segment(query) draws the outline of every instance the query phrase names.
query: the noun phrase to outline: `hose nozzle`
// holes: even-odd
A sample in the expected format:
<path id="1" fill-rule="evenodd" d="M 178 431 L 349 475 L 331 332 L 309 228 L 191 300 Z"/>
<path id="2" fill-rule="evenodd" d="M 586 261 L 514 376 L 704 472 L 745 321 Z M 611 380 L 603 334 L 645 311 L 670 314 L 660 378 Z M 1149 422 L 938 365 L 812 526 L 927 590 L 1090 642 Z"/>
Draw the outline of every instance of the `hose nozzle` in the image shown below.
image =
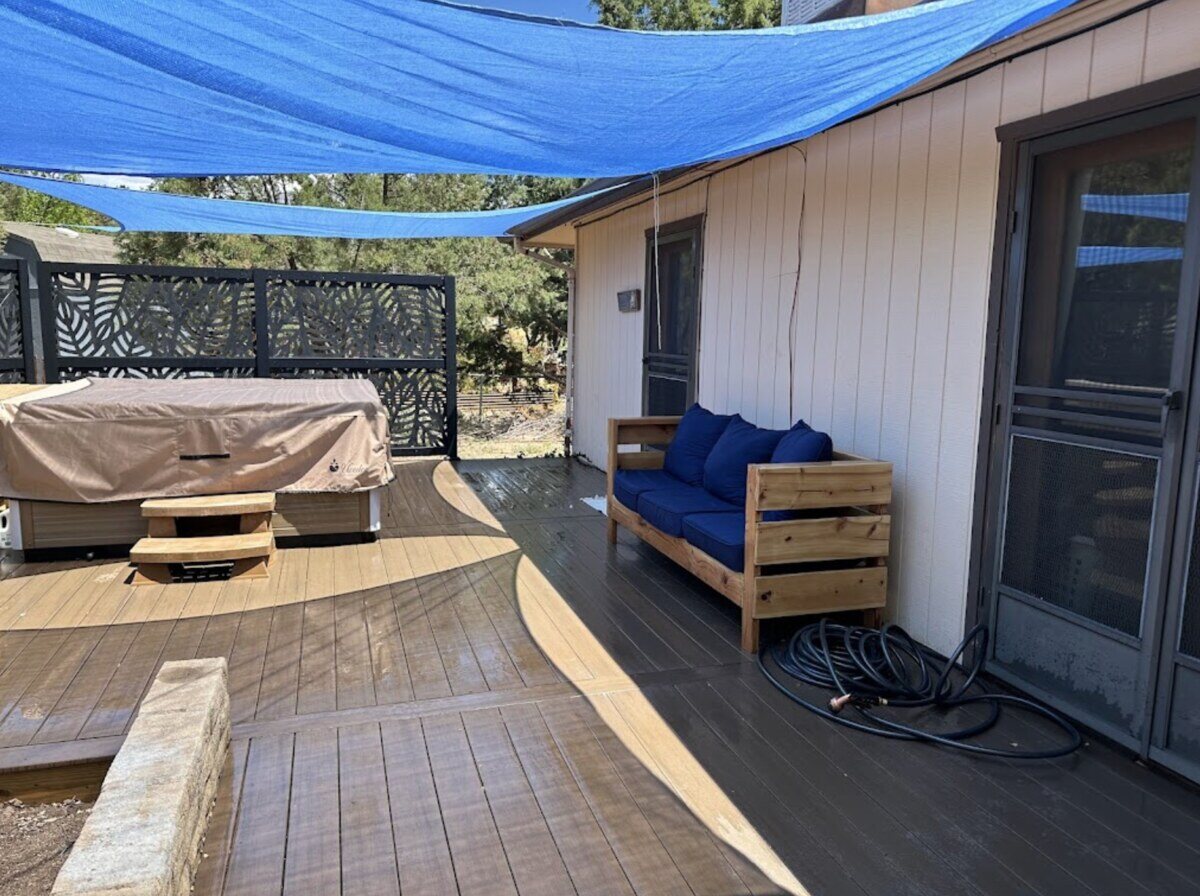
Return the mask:
<path id="1" fill-rule="evenodd" d="M 855 699 L 851 694 L 844 694 L 830 699 L 829 704 L 830 711 L 836 714 L 840 714 L 845 707 Z"/>
<path id="2" fill-rule="evenodd" d="M 832 713 L 839 714 L 848 704 L 862 707 L 877 706 L 887 706 L 887 700 L 881 697 L 845 694 L 829 700 L 829 708 Z"/>

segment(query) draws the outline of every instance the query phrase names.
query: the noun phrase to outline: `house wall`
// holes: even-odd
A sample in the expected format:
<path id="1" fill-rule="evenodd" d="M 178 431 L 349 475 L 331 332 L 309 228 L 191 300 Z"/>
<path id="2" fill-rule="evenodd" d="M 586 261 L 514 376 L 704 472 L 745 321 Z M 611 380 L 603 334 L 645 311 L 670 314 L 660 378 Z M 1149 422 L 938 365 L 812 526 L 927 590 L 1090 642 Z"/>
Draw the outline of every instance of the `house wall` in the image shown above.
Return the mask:
<path id="1" fill-rule="evenodd" d="M 838 448 L 890 460 L 896 465 L 890 617 L 942 652 L 951 650 L 963 633 L 985 346 L 985 323 L 997 199 L 999 152 L 995 127 L 1199 67 L 1200 45 L 1194 41 L 1197 0 L 1169 1 L 732 168 L 676 192 L 664 190 L 657 207 L 660 223 L 705 213 L 698 400 L 719 412 L 738 412 L 759 425 L 782 427 L 798 416 L 831 433 Z M 607 417 L 641 413 L 642 315 L 617 312 L 616 291 L 644 287 L 645 230 L 654 223 L 654 202 L 645 202 L 578 229 L 576 447 L 602 467 Z"/>

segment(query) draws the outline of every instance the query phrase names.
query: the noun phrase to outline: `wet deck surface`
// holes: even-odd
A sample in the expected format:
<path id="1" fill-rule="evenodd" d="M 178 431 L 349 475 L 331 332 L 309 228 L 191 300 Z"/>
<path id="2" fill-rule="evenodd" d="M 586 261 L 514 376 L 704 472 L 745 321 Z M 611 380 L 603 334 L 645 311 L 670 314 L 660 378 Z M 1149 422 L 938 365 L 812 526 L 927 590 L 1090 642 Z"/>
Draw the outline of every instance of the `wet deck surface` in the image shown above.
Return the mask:
<path id="1" fill-rule="evenodd" d="M 31 564 L 10 570 L 0 585 L 0 764 L 112 754 L 156 668 L 167 659 L 224 654 L 230 661 L 235 738 L 195 892 L 203 894 L 345 893 L 710 894 L 805 892 L 816 894 L 1192 894 L 1200 877 L 1200 795 L 1096 743 L 1070 759 L 1034 765 L 982 760 L 857 735 L 812 717 L 775 692 L 738 650 L 735 608 L 625 534 L 615 550 L 604 542 L 603 517 L 580 501 L 604 490 L 600 473 L 560 461 L 403 463 L 385 504 L 384 531 L 375 543 L 281 550 L 268 582 L 179 584 L 132 589 L 123 563 Z M 1009 741 L 1044 742 L 1047 732 L 1017 719 L 1002 732 Z"/>

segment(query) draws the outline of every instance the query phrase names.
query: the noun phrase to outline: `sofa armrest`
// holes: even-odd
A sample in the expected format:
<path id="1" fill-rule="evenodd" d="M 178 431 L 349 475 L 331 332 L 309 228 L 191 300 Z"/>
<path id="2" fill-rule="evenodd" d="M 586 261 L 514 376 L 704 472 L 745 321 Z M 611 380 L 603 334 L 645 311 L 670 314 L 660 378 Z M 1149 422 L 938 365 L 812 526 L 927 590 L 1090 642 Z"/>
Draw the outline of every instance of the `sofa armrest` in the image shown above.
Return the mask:
<path id="1" fill-rule="evenodd" d="M 608 440 L 610 448 L 617 445 L 669 442 L 673 437 L 681 419 L 679 416 L 649 416 L 645 417 L 619 418 L 609 418 Z"/>
<path id="2" fill-rule="evenodd" d="M 677 416 L 648 416 L 626 418 L 609 418 L 608 425 L 607 465 L 607 488 L 609 497 L 613 492 L 613 479 L 617 469 L 660 469 L 663 464 L 663 451 L 619 452 L 620 445 L 660 444 L 670 442 L 674 436 L 681 418 Z"/>
<path id="3" fill-rule="evenodd" d="M 825 462 L 749 465 L 747 476 L 745 569 L 751 574 L 771 565 L 821 562 L 858 559 L 881 564 L 889 553 L 892 486 L 892 463 L 836 454 L 834 460 Z M 764 511 L 807 510 L 801 519 L 764 522 Z"/>
<path id="4" fill-rule="evenodd" d="M 747 468 L 747 515 L 774 510 L 804 510 L 857 507 L 880 508 L 890 504 L 892 497 L 892 463 L 855 458 L 809 463 L 774 464 L 755 464 Z"/>

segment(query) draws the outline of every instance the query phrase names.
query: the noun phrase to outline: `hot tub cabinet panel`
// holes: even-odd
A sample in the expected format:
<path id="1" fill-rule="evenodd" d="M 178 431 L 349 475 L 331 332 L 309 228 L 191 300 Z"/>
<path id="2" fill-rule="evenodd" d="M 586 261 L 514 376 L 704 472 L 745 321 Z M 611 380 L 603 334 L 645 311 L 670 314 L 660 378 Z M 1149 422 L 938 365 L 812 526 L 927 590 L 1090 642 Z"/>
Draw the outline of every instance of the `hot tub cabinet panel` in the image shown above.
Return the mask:
<path id="1" fill-rule="evenodd" d="M 92 546 L 130 545 L 147 535 L 147 520 L 141 516 L 140 501 L 83 504 L 21 500 L 12 500 L 13 549 L 30 550 Z M 376 532 L 380 525 L 380 488 L 352 493 L 278 493 L 271 527 L 276 537 L 330 535 Z"/>

